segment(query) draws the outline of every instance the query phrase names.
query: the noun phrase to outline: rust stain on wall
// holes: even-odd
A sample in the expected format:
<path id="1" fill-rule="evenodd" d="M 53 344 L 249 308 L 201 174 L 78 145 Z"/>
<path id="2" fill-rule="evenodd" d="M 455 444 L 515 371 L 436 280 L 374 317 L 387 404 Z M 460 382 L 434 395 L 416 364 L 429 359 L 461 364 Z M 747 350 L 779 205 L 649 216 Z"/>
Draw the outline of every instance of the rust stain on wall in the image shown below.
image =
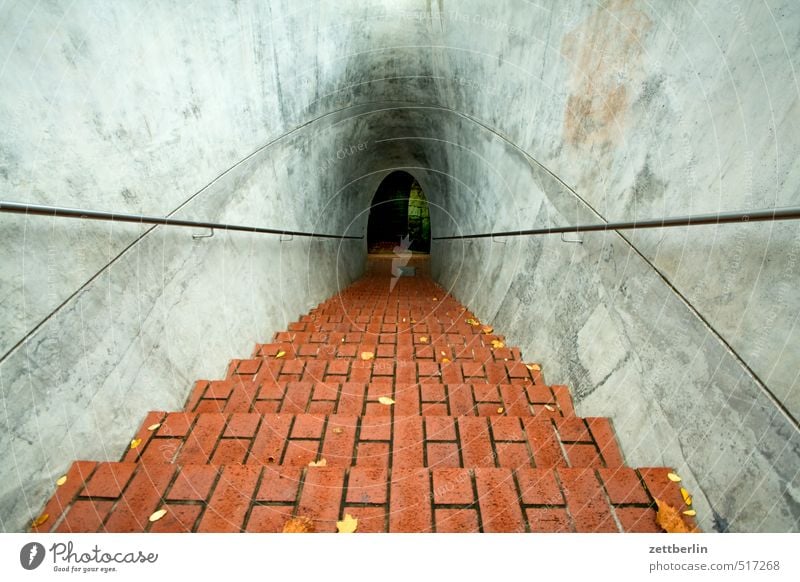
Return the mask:
<path id="1" fill-rule="evenodd" d="M 565 142 L 574 146 L 613 145 L 622 139 L 626 112 L 629 104 L 629 88 L 631 82 L 641 82 L 644 72 L 642 68 L 642 39 L 652 25 L 650 18 L 635 6 L 635 0 L 611 0 L 606 2 L 579 26 L 565 35 L 561 47 L 562 56 L 572 65 L 572 74 L 569 81 L 570 95 L 567 101 L 564 119 Z"/>

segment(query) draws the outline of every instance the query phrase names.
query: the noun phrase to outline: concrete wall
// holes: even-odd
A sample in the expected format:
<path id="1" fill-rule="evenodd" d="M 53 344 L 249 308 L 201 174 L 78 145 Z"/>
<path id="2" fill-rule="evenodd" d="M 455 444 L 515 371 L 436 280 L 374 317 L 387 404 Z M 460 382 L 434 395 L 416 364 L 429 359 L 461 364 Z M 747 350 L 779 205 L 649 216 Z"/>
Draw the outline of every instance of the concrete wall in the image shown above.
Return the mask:
<path id="1" fill-rule="evenodd" d="M 387 172 L 402 167 L 418 178 L 431 204 L 433 234 L 798 204 L 797 7 L 792 3 L 695 2 L 661 7 L 636 1 L 498 2 L 423 0 L 349 2 L 269 0 L 207 4 L 84 1 L 0 8 L 0 119 L 0 185 L 6 199 L 336 232 L 365 232 L 369 199 Z M 630 464 L 672 464 L 687 476 L 705 529 L 798 531 L 800 446 L 796 422 L 800 407 L 797 388 L 798 226 L 774 224 L 584 236 L 583 245 L 564 243 L 557 237 L 433 246 L 437 276 L 463 301 L 543 364 L 549 381 L 571 383 L 583 414 L 612 415 Z M 228 358 L 238 357 L 360 273 L 364 243 L 306 242 L 234 234 L 193 241 L 188 231 L 159 228 L 147 234 L 138 227 L 2 216 L 0 382 L 5 413 L 0 464 L 6 477 L 0 488 L 1 527 L 18 530 L 35 511 L 70 458 L 114 458 L 146 410 L 179 406 L 194 378 L 221 375 Z"/>

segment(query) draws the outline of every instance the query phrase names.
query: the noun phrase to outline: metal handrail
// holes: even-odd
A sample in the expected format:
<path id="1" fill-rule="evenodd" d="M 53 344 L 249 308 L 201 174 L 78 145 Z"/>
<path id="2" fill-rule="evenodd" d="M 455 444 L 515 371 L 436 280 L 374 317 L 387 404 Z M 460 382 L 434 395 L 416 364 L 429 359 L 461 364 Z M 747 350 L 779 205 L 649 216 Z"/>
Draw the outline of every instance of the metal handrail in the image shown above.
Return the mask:
<path id="1" fill-rule="evenodd" d="M 432 237 L 433 240 L 445 240 L 519 236 L 598 231 L 672 227 L 717 224 L 738 223 L 742 224 L 752 222 L 788 220 L 795 220 L 800 219 L 800 207 L 786 207 L 774 209 L 694 215 L 618 222 L 556 227 L 548 227 L 535 229 L 464 235 L 440 236 Z"/>
<path id="2" fill-rule="evenodd" d="M 84 219 L 146 224 L 203 228 L 209 229 L 283 235 L 303 237 L 337 239 L 363 239 L 363 236 L 354 236 L 325 234 L 249 226 L 186 220 L 163 217 L 117 213 L 34 204 L 0 201 L 0 212 L 57 217 L 79 218 Z"/>

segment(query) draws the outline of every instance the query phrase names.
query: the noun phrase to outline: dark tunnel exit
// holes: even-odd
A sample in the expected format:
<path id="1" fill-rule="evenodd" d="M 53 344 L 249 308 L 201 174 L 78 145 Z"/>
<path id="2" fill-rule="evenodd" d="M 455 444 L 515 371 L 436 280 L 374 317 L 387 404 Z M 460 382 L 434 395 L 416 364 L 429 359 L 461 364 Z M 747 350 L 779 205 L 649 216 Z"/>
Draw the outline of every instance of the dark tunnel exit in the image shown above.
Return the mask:
<path id="1" fill-rule="evenodd" d="M 394 253 L 397 246 L 418 253 L 430 253 L 430 217 L 427 199 L 419 184 L 412 175 L 403 171 L 395 171 L 388 175 L 380 184 L 373 198 L 369 214 L 367 239 L 369 253 Z"/>

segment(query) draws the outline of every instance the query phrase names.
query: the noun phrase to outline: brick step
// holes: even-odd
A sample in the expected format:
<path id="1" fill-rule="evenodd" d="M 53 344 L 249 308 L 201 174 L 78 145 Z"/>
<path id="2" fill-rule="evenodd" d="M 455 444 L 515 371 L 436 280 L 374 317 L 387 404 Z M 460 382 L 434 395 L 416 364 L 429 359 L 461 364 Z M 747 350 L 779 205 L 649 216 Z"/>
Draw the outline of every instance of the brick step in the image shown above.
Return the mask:
<path id="1" fill-rule="evenodd" d="M 414 317 L 402 317 L 387 315 L 378 315 L 351 317 L 350 313 L 341 314 L 313 315 L 303 316 L 300 321 L 290 323 L 287 327 L 287 333 L 368 333 L 373 335 L 381 333 L 420 334 L 434 335 L 441 334 L 459 335 L 465 338 L 473 338 L 477 336 L 488 335 L 484 325 L 472 325 L 465 321 L 470 318 L 462 315 L 456 316 L 431 314 Z"/>
<path id="2" fill-rule="evenodd" d="M 50 516 L 36 531 L 71 532 L 279 532 L 290 517 L 303 516 L 313 520 L 316 532 L 336 532 L 336 522 L 349 513 L 358 519 L 358 532 L 652 532 L 661 531 L 655 521 L 654 497 L 680 508 L 685 508 L 678 486 L 667 479 L 668 468 L 616 469 L 571 468 L 510 470 L 505 468 L 439 469 L 359 467 L 335 468 L 235 465 L 224 466 L 77 462 L 68 470 L 66 482 L 58 488 L 43 510 Z M 148 518 L 159 509 L 167 510 L 163 518 L 151 523 Z M 687 523 L 694 526 L 692 518 L 684 517 Z"/>
<path id="3" fill-rule="evenodd" d="M 282 358 L 291 359 L 297 358 L 316 359 L 360 359 L 363 353 L 368 352 L 378 359 L 384 358 L 398 360 L 459 361 L 492 362 L 512 361 L 523 362 L 519 348 L 507 346 L 499 336 L 476 335 L 469 343 L 453 341 L 450 334 L 439 336 L 427 336 L 423 334 L 392 334 L 332 333 L 282 332 L 276 335 L 276 341 L 266 344 L 257 344 L 252 357 L 270 359 L 283 352 Z M 491 341 L 498 341 L 503 343 L 493 345 Z M 465 336 L 455 335 L 457 339 Z"/>
<path id="4" fill-rule="evenodd" d="M 544 385 L 544 380 L 541 370 L 536 366 L 514 361 L 492 361 L 458 360 L 446 363 L 427 360 L 398 361 L 390 358 L 377 358 L 366 361 L 354 358 L 320 359 L 294 356 L 275 358 L 255 358 L 244 360 L 232 360 L 228 367 L 227 380 L 237 379 L 258 383 L 279 381 L 346 382 L 386 382 L 404 385 L 422 383 L 460 383 L 527 384 Z"/>
<path id="5" fill-rule="evenodd" d="M 507 415 L 544 417 L 576 416 L 567 386 L 524 383 L 510 383 L 490 384 L 484 381 L 465 383 L 448 384 L 426 380 L 418 383 L 400 383 L 400 378 L 374 377 L 371 382 L 355 382 L 341 381 L 345 376 L 323 374 L 324 382 L 317 381 L 317 375 L 307 372 L 301 375 L 279 375 L 280 380 L 262 379 L 257 376 L 236 376 L 228 380 L 209 381 L 205 380 L 196 382 L 184 409 L 188 412 L 215 412 L 306 413 L 364 415 L 417 415 L 488 416 Z M 384 395 L 397 401 L 390 409 L 377 400 Z M 309 380 L 295 380 L 291 378 L 306 378 Z"/>
<path id="6" fill-rule="evenodd" d="M 131 462 L 193 464 L 266 464 L 302 466 L 325 459 L 328 466 L 433 467 L 477 468 L 482 467 L 530 468 L 575 467 L 621 467 L 624 463 L 609 420 L 605 418 L 557 418 L 542 420 L 529 417 L 371 416 L 300 414 L 214 413 L 179 413 L 150 412 L 134 438 L 136 448 L 127 448 L 122 460 Z"/>

